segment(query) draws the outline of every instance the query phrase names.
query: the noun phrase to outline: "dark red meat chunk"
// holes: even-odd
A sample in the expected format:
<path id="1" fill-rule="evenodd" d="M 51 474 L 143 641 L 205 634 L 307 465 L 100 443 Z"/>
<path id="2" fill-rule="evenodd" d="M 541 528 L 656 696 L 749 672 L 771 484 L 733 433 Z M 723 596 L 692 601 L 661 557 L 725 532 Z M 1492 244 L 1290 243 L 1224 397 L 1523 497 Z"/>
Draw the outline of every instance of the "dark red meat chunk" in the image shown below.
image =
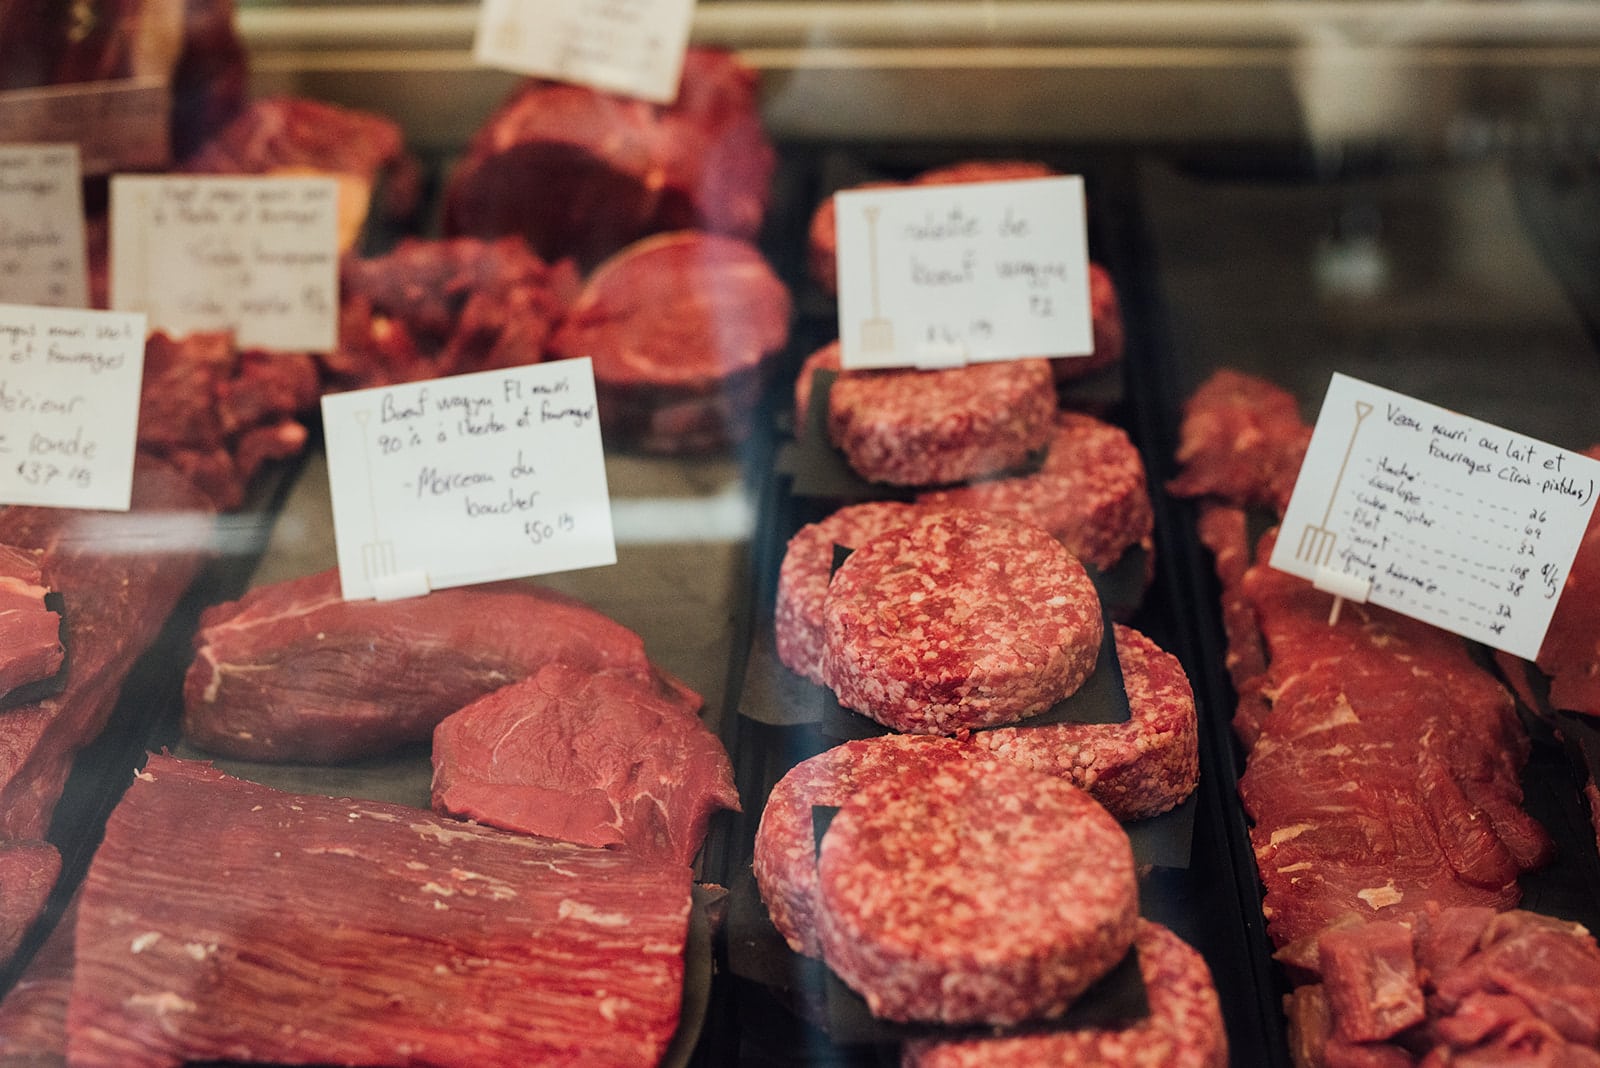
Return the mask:
<path id="1" fill-rule="evenodd" d="M 1331 930 L 1320 937 L 1319 946 L 1323 983 L 1335 1017 L 1339 1036 L 1351 1042 L 1367 1042 L 1387 1039 L 1425 1018 L 1424 999 L 1415 964 L 1411 928 L 1396 922 L 1376 922 Z"/>
<path id="2" fill-rule="evenodd" d="M 729 759 L 720 742 L 691 711 L 635 679 L 553 663 L 531 677 L 491 693 L 444 719 L 433 732 L 434 810 L 492 826 L 590 846 L 619 846 L 649 860 L 689 865 L 698 852 L 714 811 L 740 808 Z"/>
<path id="3" fill-rule="evenodd" d="M 55 846 L 43 841 L 25 840 L 0 843 L 0 968 L 12 958 L 29 929 L 42 913 L 60 872 L 61 858 Z"/>
<path id="4" fill-rule="evenodd" d="M 19 687 L 54 675 L 60 668 L 65 653 L 60 638 L 60 616 L 45 604 L 46 589 L 40 569 L 41 552 L 0 544 L 0 701 Z"/>
<path id="5" fill-rule="evenodd" d="M 1261 379 L 1225 369 L 1214 374 L 1185 402 L 1176 457 L 1182 470 L 1168 485 L 1169 492 L 1182 497 L 1217 497 L 1234 505 L 1268 507 L 1281 514 L 1288 504 L 1312 430 L 1302 421 L 1295 396 Z"/>

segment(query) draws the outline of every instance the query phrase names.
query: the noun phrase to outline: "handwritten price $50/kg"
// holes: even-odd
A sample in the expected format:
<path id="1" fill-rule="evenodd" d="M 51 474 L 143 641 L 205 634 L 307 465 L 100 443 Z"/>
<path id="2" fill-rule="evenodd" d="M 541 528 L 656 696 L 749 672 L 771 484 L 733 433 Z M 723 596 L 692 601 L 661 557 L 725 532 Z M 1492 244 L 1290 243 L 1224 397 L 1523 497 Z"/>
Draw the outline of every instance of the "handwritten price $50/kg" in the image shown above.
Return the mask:
<path id="1" fill-rule="evenodd" d="M 552 523 L 539 520 L 526 521 L 523 525 L 523 531 L 533 545 L 542 545 L 552 540 L 559 534 L 570 534 L 575 530 L 576 520 L 568 513 L 562 513 Z"/>

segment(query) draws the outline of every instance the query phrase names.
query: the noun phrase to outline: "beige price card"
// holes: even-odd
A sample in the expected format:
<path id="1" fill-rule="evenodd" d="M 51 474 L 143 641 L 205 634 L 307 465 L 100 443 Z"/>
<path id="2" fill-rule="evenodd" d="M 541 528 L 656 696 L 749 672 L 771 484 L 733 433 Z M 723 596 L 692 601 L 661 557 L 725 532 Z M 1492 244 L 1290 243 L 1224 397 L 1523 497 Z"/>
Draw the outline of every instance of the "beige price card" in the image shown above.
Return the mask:
<path id="1" fill-rule="evenodd" d="M 676 98 L 694 11 L 694 0 L 483 0 L 473 56 L 481 64 L 586 86 L 667 104 Z"/>
<path id="2" fill-rule="evenodd" d="M 1332 379 L 1270 561 L 1271 566 L 1303 577 L 1337 596 L 1377 604 L 1529 660 L 1537 654 L 1594 506 L 1600 462 L 1464 415 L 1336 373 Z"/>
<path id="3" fill-rule="evenodd" d="M 144 316 L 110 312 L 0 305 L 0 503 L 72 508 L 126 510 L 130 505 L 145 339 Z"/>
<path id="4" fill-rule="evenodd" d="M 72 144 L 0 145 L 0 303 L 82 308 L 89 304 L 85 248 L 85 234 L 78 147 Z"/>
<path id="5" fill-rule="evenodd" d="M 322 408 L 342 590 L 346 599 L 411 597 L 432 589 L 612 564 L 616 554 L 592 369 L 589 359 L 567 360 L 323 396 Z"/>
<path id="6" fill-rule="evenodd" d="M 337 181 L 320 177 L 184 177 L 119 175 L 112 179 L 111 294 L 113 308 L 147 313 L 151 328 L 181 334 L 199 331 L 233 331 L 239 346 L 282 351 L 329 351 L 336 342 L 338 298 Z"/>

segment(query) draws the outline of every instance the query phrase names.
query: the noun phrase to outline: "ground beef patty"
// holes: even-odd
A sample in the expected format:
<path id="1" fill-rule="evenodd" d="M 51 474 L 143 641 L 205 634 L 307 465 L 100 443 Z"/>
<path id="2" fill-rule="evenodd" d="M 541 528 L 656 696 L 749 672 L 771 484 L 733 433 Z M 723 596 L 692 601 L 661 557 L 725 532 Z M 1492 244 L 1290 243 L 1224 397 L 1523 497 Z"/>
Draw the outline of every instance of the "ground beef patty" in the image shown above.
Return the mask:
<path id="1" fill-rule="evenodd" d="M 974 761 L 958 756 L 860 788 L 840 809 L 823 839 L 818 860 L 817 924 L 826 962 L 881 1017 L 901 1021 L 1008 1024 L 1057 1014 L 1123 957 L 1135 936 L 1137 895 L 1131 848 L 1121 825 L 1085 793 L 1061 780 L 1018 765 Z"/>
<path id="2" fill-rule="evenodd" d="M 1153 515 L 1142 458 L 1124 430 L 1090 416 L 1066 411 L 1057 414 L 1045 461 L 1038 471 L 1022 476 L 922 494 L 918 502 L 943 507 L 970 507 L 1027 520 L 1049 531 L 1076 556 L 1104 571 L 1111 569 L 1129 548 L 1151 542 Z"/>
<path id="3" fill-rule="evenodd" d="M 1062 723 L 1036 726 L 1006 727 L 972 733 L 972 743 L 998 756 L 1064 778 L 1083 788 L 1120 820 L 1140 820 L 1170 810 L 1192 793 L 1198 780 L 1197 717 L 1192 689 L 1180 662 L 1138 631 L 1118 624 L 1113 632 L 1131 714 L 1128 722 L 1109 724 Z"/>
<path id="4" fill-rule="evenodd" d="M 844 507 L 817 523 L 805 525 L 789 540 L 779 573 L 775 607 L 776 649 L 782 664 L 815 683 L 822 684 L 823 606 L 834 565 L 834 546 L 852 549 L 871 538 L 905 524 L 926 510 L 901 502 L 873 501 Z"/>
<path id="5" fill-rule="evenodd" d="M 756 882 L 775 928 L 795 951 L 815 958 L 823 955 L 816 927 L 817 857 L 812 807 L 837 808 L 866 785 L 905 776 L 925 776 L 935 764 L 958 758 L 986 759 L 978 750 L 951 739 L 912 735 L 887 735 L 847 742 L 804 761 L 789 770 L 773 788 L 765 806 L 755 839 L 753 865 Z"/>
<path id="6" fill-rule="evenodd" d="M 1098 597 L 1081 563 L 1042 529 L 1012 519 L 968 510 L 933 512 L 861 544 L 833 576 L 824 605 L 823 677 L 843 704 L 893 729 L 913 733 L 943 733 L 1013 722 L 1043 711 L 1077 690 L 1092 670 L 1102 638 L 1102 619 Z"/>
<path id="7" fill-rule="evenodd" d="M 1048 442 L 1057 405 L 1049 362 L 1036 359 L 981 363 L 941 370 L 898 369 L 840 375 L 830 392 L 828 436 L 856 472 L 868 481 L 907 486 L 927 486 L 959 482 L 1016 468 Z"/>
<path id="8" fill-rule="evenodd" d="M 906 1045 L 901 1068 L 1056 1068 L 1068 1065 L 1078 1068 L 1224 1068 L 1228 1063 L 1228 1046 L 1217 993 L 1204 958 L 1166 928 L 1141 919 L 1135 943 L 1151 1009 L 1148 1018 L 1124 1028 L 1068 1030 L 1011 1037 L 945 1041 L 919 1040 Z"/>

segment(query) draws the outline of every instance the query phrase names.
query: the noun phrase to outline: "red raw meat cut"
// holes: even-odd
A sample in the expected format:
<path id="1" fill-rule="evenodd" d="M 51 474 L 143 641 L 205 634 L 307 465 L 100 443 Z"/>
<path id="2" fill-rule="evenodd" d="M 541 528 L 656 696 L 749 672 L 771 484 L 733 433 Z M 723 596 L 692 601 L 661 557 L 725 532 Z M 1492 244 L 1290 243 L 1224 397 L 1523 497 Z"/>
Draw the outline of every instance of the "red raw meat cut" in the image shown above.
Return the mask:
<path id="1" fill-rule="evenodd" d="M 1170 493 L 1182 497 L 1218 497 L 1233 505 L 1270 507 L 1281 515 L 1291 495 L 1313 429 L 1301 419 L 1297 399 L 1290 393 L 1261 379 L 1224 368 L 1210 377 L 1185 403 L 1176 458 L 1181 470 L 1167 485 Z"/>
<path id="2" fill-rule="evenodd" d="M 1238 700 L 1231 726 L 1246 751 L 1254 746 L 1271 706 L 1263 692 L 1267 666 L 1266 649 L 1255 620 L 1255 612 L 1243 590 L 1243 578 L 1252 561 L 1247 512 L 1242 508 L 1206 500 L 1199 501 L 1196 523 L 1198 537 L 1211 553 L 1221 588 L 1221 616 L 1227 644 L 1224 660 Z"/>
<path id="3" fill-rule="evenodd" d="M 1066 780 L 1085 790 L 1119 820 L 1138 820 L 1166 812 L 1187 798 L 1197 786 L 1199 772 L 1197 715 L 1192 689 L 1180 662 L 1140 632 L 1114 624 L 1115 645 L 1130 711 L 1127 722 L 1106 724 L 1060 723 L 997 728 L 972 732 L 971 743 L 1005 760 L 1017 762 Z"/>
<path id="4" fill-rule="evenodd" d="M 1311 935 L 1350 912 L 1371 919 L 1416 911 L 1425 902 L 1510 908 L 1519 899 L 1517 876 L 1547 861 L 1552 849 L 1548 835 L 1521 808 L 1519 774 L 1530 747 L 1507 692 L 1473 660 L 1462 639 L 1374 606 L 1346 604 L 1336 625 L 1328 625 L 1328 598 L 1302 580 L 1266 566 L 1272 539 L 1266 537 L 1241 585 L 1259 621 L 1271 657 L 1263 689 L 1271 704 L 1239 785 L 1266 894 L 1267 930 L 1278 946 Z"/>
<path id="5" fill-rule="evenodd" d="M 1116 820 L 1085 793 L 1061 780 L 1018 765 L 953 757 L 865 786 L 844 802 L 823 837 L 818 856 L 817 921 L 824 959 L 840 979 L 861 995 L 874 1015 L 897 1021 L 1009 1024 L 1057 1015 L 1125 956 L 1137 931 L 1137 890 L 1129 839 Z"/>
<path id="6" fill-rule="evenodd" d="M 236 349 L 228 333 L 195 333 L 176 339 L 158 331 L 147 339 L 140 405 L 139 436 L 141 447 L 181 470 L 222 508 L 234 508 L 244 501 L 251 480 L 267 461 L 295 456 L 303 449 L 308 436 L 299 414 L 315 407 L 320 391 L 317 369 L 309 356 L 301 353 L 274 353 Z"/>
<path id="7" fill-rule="evenodd" d="M 1549 701 L 1555 707 L 1600 717 L 1600 511 L 1591 519 L 1578 550 L 1537 658 L 1539 668 L 1550 675 Z M 1600 459 L 1600 445 L 1585 451 L 1590 458 Z"/>
<path id="8" fill-rule="evenodd" d="M 754 246 L 736 238 L 694 231 L 678 231 L 643 239 L 606 260 L 590 277 L 549 344 L 553 358 L 591 357 L 602 428 L 608 444 L 626 444 L 657 453 L 704 452 L 743 440 L 751 431 L 751 418 L 772 363 L 787 341 L 791 306 L 788 291 Z"/>
<path id="9" fill-rule="evenodd" d="M 23 840 L 0 843 L 0 968 L 10 961 L 35 920 L 41 915 L 60 872 L 61 859 L 56 847 L 44 841 Z"/>
<path id="10" fill-rule="evenodd" d="M 841 373 L 829 394 L 828 437 L 858 474 L 869 481 L 902 486 L 930 486 L 961 482 L 1020 467 L 1050 440 L 1058 404 L 1049 367 L 1043 359 L 977 363 L 957 368 L 924 371 L 913 369 Z M 837 342 L 831 355 L 807 360 L 810 367 L 837 365 Z"/>
<path id="11" fill-rule="evenodd" d="M 551 663 L 531 677 L 494 691 L 444 719 L 434 731 L 432 801 L 435 811 L 496 827 L 589 846 L 618 846 L 653 862 L 690 865 L 701 847 L 711 817 L 718 809 L 740 810 L 730 762 L 720 742 L 691 711 L 634 678 Z"/>
<path id="12" fill-rule="evenodd" d="M 1102 640 L 1103 622 L 1098 597 L 1082 565 L 1042 529 L 1000 516 L 963 510 L 931 511 L 861 544 L 833 575 L 824 605 L 823 677 L 844 705 L 896 731 L 942 733 L 1013 722 L 1044 711 L 1078 689 L 1093 669 Z"/>
<path id="13" fill-rule="evenodd" d="M 1126 333 L 1115 283 L 1109 271 L 1098 263 L 1090 262 L 1088 266 L 1092 336 L 1092 351 L 1086 356 L 1052 358 L 1051 365 L 1057 383 L 1066 383 L 1094 374 L 1120 363 L 1125 351 Z"/>
<path id="14" fill-rule="evenodd" d="M 241 600 L 208 608 L 201 618 L 194 660 L 185 679 L 184 733 L 190 742 L 217 754 L 255 760 L 331 763 L 386 751 L 408 743 L 426 741 L 444 717 L 558 659 L 578 669 L 624 673 L 692 712 L 700 708 L 700 698 L 650 665 L 637 634 L 576 601 L 530 584 L 509 582 L 440 590 L 423 597 L 384 602 L 343 600 L 336 569 L 250 591 Z"/>
<path id="15" fill-rule="evenodd" d="M 211 553 L 214 518 L 211 501 L 169 466 L 141 455 L 135 467 L 132 506 L 128 513 L 21 507 L 0 509 L 0 543 L 42 549 L 44 583 L 61 592 L 65 603 L 69 657 L 62 689 L 51 697 L 0 712 L 4 741 L 0 749 L 0 839 L 42 839 L 76 753 L 99 735 L 111 713 L 130 668 L 159 633 L 169 614 Z"/>
<path id="16" fill-rule="evenodd" d="M 823 955 L 817 928 L 817 845 L 813 807 L 836 808 L 869 784 L 924 775 L 936 765 L 948 759 L 983 757 L 976 749 L 955 740 L 921 735 L 885 735 L 846 742 L 795 765 L 774 785 L 763 810 L 754 843 L 753 872 L 773 925 L 795 952 L 819 958 Z"/>
<path id="17" fill-rule="evenodd" d="M 1339 1036 L 1350 1042 L 1384 1041 L 1425 1018 L 1424 996 L 1415 960 L 1412 932 L 1405 924 L 1389 921 L 1338 927 L 1324 932 L 1319 939 L 1319 960 L 1325 989 Z"/>
<path id="18" fill-rule="evenodd" d="M 173 1068 L 183 1062 L 216 1060 L 478 1068 L 529 1065 L 637 1068 L 657 1063 L 678 1025 L 691 890 L 689 868 L 651 864 L 623 853 L 547 842 L 456 822 L 399 805 L 285 793 L 229 778 L 205 764 L 154 755 L 113 813 L 84 885 L 77 928 L 76 969 L 67 1020 L 69 1062 L 77 1068 Z"/>
<path id="19" fill-rule="evenodd" d="M 65 653 L 60 641 L 60 616 L 46 605 L 44 598 L 49 591 L 42 583 L 40 567 L 42 551 L 21 549 L 0 543 L 0 703 L 18 687 L 50 677 L 59 670 Z"/>
<path id="20" fill-rule="evenodd" d="M 574 258 L 588 267 L 647 234 L 687 228 L 705 229 L 749 240 L 758 234 L 768 205 L 776 155 L 762 128 L 758 110 L 756 73 L 730 53 L 697 47 L 687 52 L 677 101 L 663 107 L 574 85 L 529 79 L 520 84 L 475 134 L 445 193 L 444 225 L 447 233 L 488 238 L 520 234 L 547 260 Z"/>
<path id="21" fill-rule="evenodd" d="M 324 174 L 340 180 L 339 221 L 341 247 L 352 248 L 367 216 L 371 199 L 382 181 L 382 213 L 400 220 L 415 212 L 421 197 L 421 168 L 405 149 L 400 126 L 385 116 L 304 98 L 274 97 L 255 101 L 182 163 L 184 172 L 199 174 L 279 175 Z"/>
<path id="22" fill-rule="evenodd" d="M 1165 927 L 1140 919 L 1135 944 L 1150 1008 L 1147 1018 L 1119 1029 L 1092 1028 L 1049 1030 L 1009 1037 L 952 1040 L 922 1039 L 909 1042 L 902 1057 L 901 1068 L 1210 1068 L 1227 1068 L 1229 1049 L 1218 997 L 1208 966 L 1200 955 Z"/>
<path id="23" fill-rule="evenodd" d="M 10 1068 L 60 1068 L 65 1064 L 67 1007 L 72 983 L 73 947 L 79 896 L 75 895 L 45 941 L 29 961 L 22 975 L 0 1001 L 0 1063 Z"/>
<path id="24" fill-rule="evenodd" d="M 919 503 L 941 507 L 968 507 L 1008 515 L 1046 529 L 1079 559 L 1104 571 L 1110 570 L 1131 547 L 1152 545 L 1153 515 L 1142 458 L 1125 431 L 1090 416 L 1069 411 L 1057 413 L 1045 460 L 1037 472 L 918 495 Z"/>
<path id="25" fill-rule="evenodd" d="M 387 255 L 369 258 L 346 257 L 341 266 L 341 306 L 339 346 L 325 361 L 341 388 L 363 388 L 540 362 L 553 329 L 577 295 L 580 279 L 569 261 L 546 266 L 520 238 L 508 237 L 493 241 L 464 238 L 443 241 L 406 239 Z"/>

